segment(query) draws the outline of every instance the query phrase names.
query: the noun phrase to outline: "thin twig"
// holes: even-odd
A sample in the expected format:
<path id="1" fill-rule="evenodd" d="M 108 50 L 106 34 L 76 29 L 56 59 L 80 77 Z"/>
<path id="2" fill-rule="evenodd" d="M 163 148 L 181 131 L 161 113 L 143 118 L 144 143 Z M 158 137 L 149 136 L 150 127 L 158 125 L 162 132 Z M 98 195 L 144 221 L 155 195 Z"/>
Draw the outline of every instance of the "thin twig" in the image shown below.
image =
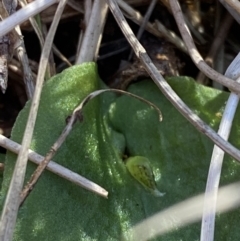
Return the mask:
<path id="1" fill-rule="evenodd" d="M 188 53 L 186 47 L 184 43 L 181 38 L 178 37 L 175 32 L 172 31 L 166 28 L 159 20 L 155 20 L 155 22 L 153 26 L 154 28 L 156 25 L 156 28 L 168 41 L 176 46 L 181 46 L 182 49 L 183 47 L 186 54 L 186 51 L 188 55 Z"/>
<path id="2" fill-rule="evenodd" d="M 19 205 L 20 197 L 20 193 L 23 185 L 26 169 L 28 157 L 28 150 L 30 145 L 37 114 L 41 92 L 44 80 L 44 76 L 52 43 L 56 30 L 67 0 L 61 0 L 59 4 L 47 37 L 42 52 L 37 79 L 36 89 L 35 90 L 31 105 L 30 112 L 23 138 L 22 147 L 18 156 L 14 170 L 9 189 L 6 198 L 1 217 L 0 224 L 0 240 L 3 241 L 12 240 L 13 232 L 17 216 Z"/>
<path id="3" fill-rule="evenodd" d="M 194 35 L 196 39 L 199 43 L 200 44 L 202 45 L 206 43 L 206 41 L 198 30 L 196 29 L 195 28 L 190 21 L 185 15 L 184 18 L 184 19 L 187 25 L 191 31 L 193 35 Z"/>
<path id="4" fill-rule="evenodd" d="M 41 46 L 43 49 L 44 43 L 44 38 L 42 33 L 39 27 L 35 18 L 34 17 L 30 17 L 29 20 L 39 40 Z M 52 49 L 55 54 L 64 62 L 69 66 L 73 66 L 72 65 L 64 55 L 59 51 L 57 47 L 53 44 Z M 20 5 L 23 7 L 25 7 L 27 4 L 26 0 L 19 0 Z"/>
<path id="5" fill-rule="evenodd" d="M 18 46 L 16 50 L 19 61 L 21 64 L 23 72 L 23 78 L 25 85 L 26 92 L 28 99 L 32 99 L 34 92 L 35 87 L 34 82 L 34 77 L 31 69 L 30 66 L 24 42 L 22 41 L 20 46 Z M 18 32 L 21 37 L 21 31 L 19 26 L 17 26 L 16 29 Z"/>
<path id="6" fill-rule="evenodd" d="M 202 221 L 201 236 L 201 241 L 213 241 L 214 237 L 215 215 L 217 202 L 217 198 L 222 166 L 224 156 L 225 152 L 218 147 L 219 146 L 214 145 L 208 176 L 205 194 L 205 198 L 204 205 Z M 231 130 L 233 120 L 239 100 L 239 96 L 232 92 L 230 95 L 226 105 L 220 125 L 218 133 L 223 139 L 228 140 L 229 135 Z M 225 75 L 231 78 L 236 79 L 238 76 L 237 82 L 240 82 L 240 52 L 230 65 L 226 71 Z M 208 203 L 206 199 L 210 194 L 211 193 L 212 202 Z"/>
<path id="7" fill-rule="evenodd" d="M 188 28 L 183 18 L 183 15 L 178 1 L 176 0 L 169 0 L 172 10 L 175 19 L 182 36 L 183 39 L 188 49 L 190 55 L 196 66 L 207 76 L 211 79 L 218 82 L 224 86 L 228 87 L 231 90 L 235 92 L 240 93 L 240 84 L 220 74 L 211 68 L 207 65 L 198 51 L 194 43 Z"/>
<path id="8" fill-rule="evenodd" d="M 29 194 L 33 189 L 39 178 L 53 157 L 67 137 L 78 119 L 81 119 L 82 115 L 82 110 L 85 105 L 92 99 L 101 94 L 107 92 L 116 92 L 121 94 L 125 94 L 140 100 L 146 103 L 152 107 L 155 108 L 158 113 L 159 117 L 159 121 L 162 121 L 162 116 L 161 112 L 157 106 L 141 97 L 125 91 L 116 89 L 105 89 L 103 90 L 98 90 L 93 92 L 83 99 L 79 106 L 75 108 L 69 120 L 67 125 L 60 136 L 50 149 L 46 156 L 45 157 L 34 172 L 21 194 L 21 198 L 20 205 L 23 203 Z"/>
<path id="9" fill-rule="evenodd" d="M 55 64 L 52 50 L 53 42 L 51 48 L 50 54 L 49 52 L 48 62 L 45 73 L 45 79 L 47 80 L 49 79 L 56 74 Z M 44 23 L 42 23 L 40 17 L 39 20 L 40 25 L 44 38 L 45 39 L 48 33 L 47 25 Z"/>
<path id="10" fill-rule="evenodd" d="M 146 31 L 147 31 L 158 37 L 163 38 L 175 45 L 176 47 L 187 54 L 188 54 L 187 48 L 186 47 L 182 40 L 175 34 L 171 34 L 171 33 L 166 34 L 169 30 L 164 29 L 166 31 L 160 31 L 162 30 L 160 27 L 159 29 L 152 24 L 148 22 L 145 27 L 146 27 Z M 128 16 L 125 15 L 126 17 L 131 19 L 134 22 L 140 25 L 141 25 L 143 21 L 143 17 L 142 16 L 139 12 L 134 9 L 124 1 L 122 0 L 118 0 L 117 2 L 121 8 L 125 12 L 126 12 Z"/>
<path id="11" fill-rule="evenodd" d="M 106 190 L 95 183 L 68 169 L 64 167 L 53 161 L 50 161 L 46 168 L 46 169 L 59 176 L 76 184 L 77 185 L 97 194 L 107 199 L 108 193 Z M 11 151 L 16 154 L 20 153 L 21 145 L 11 140 L 0 134 L 0 146 L 4 147 L 6 149 Z M 44 157 L 35 152 L 31 150 L 29 150 L 28 159 L 30 160 L 34 163 L 38 165 L 44 160 Z"/>
<path id="12" fill-rule="evenodd" d="M 27 5 L 27 6 L 17 11 L 6 19 L 0 22 L 0 36 L 2 36 L 9 32 L 15 27 L 20 24 L 29 19 L 29 17 L 33 16 L 37 14 L 55 3 L 59 2 L 59 0 L 35 0 Z"/>
<path id="13" fill-rule="evenodd" d="M 154 8 L 157 2 L 157 0 L 152 0 L 148 7 L 147 11 L 144 16 L 143 20 L 138 31 L 137 36 L 136 36 L 139 41 L 143 33 L 148 22 Z M 131 60 L 133 55 L 133 52 L 132 49 L 128 58 L 128 62 L 129 61 Z"/>
<path id="14" fill-rule="evenodd" d="M 211 139 L 214 143 L 220 147 L 230 155 L 234 157 L 236 160 L 240 161 L 240 151 L 228 142 L 222 138 L 210 127 L 199 118 L 179 97 L 172 89 L 166 81 L 161 75 L 150 59 L 145 50 L 136 38 L 133 33 L 126 21 L 117 4 L 115 0 L 108 0 L 109 7 L 115 18 L 122 31 L 132 47 L 136 55 L 140 60 L 151 77 L 155 83 L 162 92 L 166 97 L 185 118 L 202 133 Z"/>
<path id="15" fill-rule="evenodd" d="M 26 93 L 28 97 L 28 99 L 31 99 L 33 95 L 35 86 L 34 85 L 34 77 L 33 77 L 31 69 L 29 65 L 29 62 L 25 47 L 24 41 L 22 40 L 22 34 L 19 25 L 17 25 L 14 31 L 16 31 L 16 33 L 21 39 L 16 47 L 17 56 L 22 67 L 23 71 L 23 80 L 25 84 Z M 17 0 L 12 1 L 6 0 L 3 1 L 7 7 L 9 14 L 14 14 L 12 13 L 16 12 L 16 8 L 18 3 Z"/>
<path id="16" fill-rule="evenodd" d="M 106 3 L 106 0 L 95 0 L 92 8 L 90 20 L 88 24 L 84 35 L 82 45 L 81 43 L 81 48 L 79 53 L 77 53 L 78 57 L 76 61 L 76 64 L 80 64 L 84 62 L 93 61 L 97 60 L 97 56 L 102 36 L 102 34 L 103 28 L 105 24 L 108 7 Z"/>
<path id="17" fill-rule="evenodd" d="M 227 13 L 226 15 L 219 26 L 219 29 L 212 43 L 210 50 L 205 59 L 205 61 L 208 65 L 212 67 L 213 65 L 213 61 L 221 45 L 222 45 L 226 38 L 229 30 L 233 22 L 233 19 L 231 15 Z M 200 71 L 196 79 L 198 82 L 203 83 L 204 81 L 205 76 L 203 72 Z"/>

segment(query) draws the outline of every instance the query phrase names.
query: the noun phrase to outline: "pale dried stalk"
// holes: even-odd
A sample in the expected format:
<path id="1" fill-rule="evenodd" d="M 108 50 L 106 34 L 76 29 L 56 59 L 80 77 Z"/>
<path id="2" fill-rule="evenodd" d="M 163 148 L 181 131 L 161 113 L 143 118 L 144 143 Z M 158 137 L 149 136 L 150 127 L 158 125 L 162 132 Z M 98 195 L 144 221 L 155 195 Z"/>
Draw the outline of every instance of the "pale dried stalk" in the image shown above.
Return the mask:
<path id="1" fill-rule="evenodd" d="M 204 207 L 203 212 L 201 234 L 201 241 L 214 241 L 215 214 L 216 210 L 218 190 L 220 180 L 222 165 L 225 152 L 218 147 L 219 146 L 214 145 L 208 176 L 205 194 Z M 234 93 L 231 93 L 227 102 L 223 115 L 219 128 L 218 133 L 223 139 L 228 140 L 229 135 L 231 130 L 233 120 L 239 100 L 239 96 Z M 239 74 L 240 76 L 240 52 L 228 68 L 225 75 L 233 79 L 239 78 L 235 81 L 240 82 Z M 211 195 L 212 202 L 209 204 L 207 198 Z"/>
<path id="2" fill-rule="evenodd" d="M 192 33 L 195 37 L 197 41 L 198 42 L 200 42 L 198 43 L 202 45 L 207 43 L 206 42 L 206 41 L 201 34 L 192 24 L 190 20 L 191 19 L 189 19 L 185 16 L 184 15 L 184 19 L 185 21 L 187 26 L 188 26 Z M 192 11 L 191 14 L 194 14 Z"/>
<path id="3" fill-rule="evenodd" d="M 86 29 L 86 28 L 88 25 L 90 20 L 92 8 L 92 0 L 84 0 L 84 20 L 82 24 L 81 31 L 79 35 L 77 50 L 78 56 L 80 54 L 80 51 L 83 39 Z M 76 59 L 78 59 L 78 57 L 77 55 Z"/>
<path id="4" fill-rule="evenodd" d="M 156 237 L 185 226 L 189 224 L 193 223 L 201 219 L 202 215 L 203 202 L 204 194 L 202 194 L 183 201 L 155 214 L 150 217 L 135 225 L 130 231 L 134 237 L 130 240 L 137 241 L 142 241 L 151 240 Z M 219 200 L 217 208 L 217 213 L 224 213 L 229 211 L 235 209 L 240 206 L 240 194 L 239 196 L 240 188 L 240 184 L 239 182 L 231 184 L 224 187 L 220 188 L 218 198 Z M 209 205 L 212 201 L 212 197 L 210 194 L 207 198 L 207 202 Z M 174 223 L 174 225 L 170 224 Z"/>
<path id="5" fill-rule="evenodd" d="M 95 0 L 92 8 L 90 20 L 87 26 L 83 39 L 83 41 L 81 45 L 80 52 L 78 53 L 78 57 L 76 61 L 76 64 L 80 64 L 84 62 L 95 61 L 97 58 L 97 56 L 102 36 L 103 27 L 104 27 L 106 19 L 106 17 L 108 9 L 107 5 L 106 0 Z"/>
<path id="6" fill-rule="evenodd" d="M 136 55 L 140 60 L 148 73 L 158 87 L 166 97 L 185 118 L 202 133 L 211 139 L 214 143 L 220 147 L 230 155 L 234 157 L 236 160 L 240 161 L 240 151 L 229 143 L 223 139 L 210 127 L 199 118 L 179 97 L 172 89 L 166 81 L 161 75 L 150 59 L 145 50 L 136 38 L 133 33 L 126 21 L 117 4 L 115 0 L 108 0 L 109 7 L 115 18 L 119 26 L 132 47 Z"/>
<path id="7" fill-rule="evenodd" d="M 35 0 L 27 5 L 27 6 L 17 11 L 6 19 L 0 22 L 0 36 L 2 36 L 9 32 L 15 27 L 20 24 L 29 19 L 29 17 L 33 16 L 37 14 L 55 3 L 59 2 L 59 0 Z"/>
<path id="8" fill-rule="evenodd" d="M 12 239 L 13 233 L 18 211 L 20 198 L 20 193 L 23 185 L 26 169 L 28 157 L 28 150 L 30 145 L 37 114 L 42 87 L 43 85 L 45 72 L 48 61 L 49 54 L 51 50 L 51 47 L 56 30 L 67 0 L 61 0 L 59 4 L 47 37 L 45 43 L 42 53 L 40 61 L 39 70 L 37 78 L 37 82 L 36 87 L 32 101 L 29 116 L 24 134 L 22 143 L 22 147 L 18 156 L 9 188 L 3 209 L 0 222 L 0 241 L 7 241 Z"/>
<path id="9" fill-rule="evenodd" d="M 232 8 L 225 0 L 219 0 L 222 4 L 228 11 L 238 23 L 239 25 L 240 23 L 240 16 L 238 12 L 237 13 L 236 9 Z"/>
<path id="10" fill-rule="evenodd" d="M 46 169 L 59 176 L 75 184 L 101 196 L 105 198 L 107 198 L 108 194 L 108 192 L 104 189 L 95 183 L 68 169 L 56 163 L 57 162 L 50 161 L 46 168 Z M 20 151 L 21 147 L 22 146 L 17 143 L 11 140 L 0 134 L 0 146 L 1 146 L 8 150 L 14 152 L 12 153 L 18 154 Z M 38 165 L 43 161 L 44 157 L 35 152 L 31 150 L 29 150 L 28 157 L 29 160 Z"/>
<path id="11" fill-rule="evenodd" d="M 30 16 L 29 20 L 39 40 L 41 46 L 43 49 L 44 43 L 44 38 L 42 33 L 39 27 L 35 18 L 31 17 Z M 53 52 L 65 63 L 69 66 L 73 66 L 72 65 L 64 55 L 59 51 L 57 47 L 53 44 L 52 47 Z M 27 4 L 26 0 L 19 0 L 20 5 L 23 7 L 25 7 Z"/>
<path id="12" fill-rule="evenodd" d="M 182 36 L 183 39 L 188 49 L 190 55 L 193 61 L 198 68 L 200 70 L 207 76 L 211 79 L 227 87 L 231 90 L 235 92 L 240 93 L 240 84 L 220 74 L 208 66 L 198 51 L 194 43 L 188 28 L 183 18 L 183 15 L 178 1 L 176 0 L 169 0 L 172 10 L 175 19 Z"/>

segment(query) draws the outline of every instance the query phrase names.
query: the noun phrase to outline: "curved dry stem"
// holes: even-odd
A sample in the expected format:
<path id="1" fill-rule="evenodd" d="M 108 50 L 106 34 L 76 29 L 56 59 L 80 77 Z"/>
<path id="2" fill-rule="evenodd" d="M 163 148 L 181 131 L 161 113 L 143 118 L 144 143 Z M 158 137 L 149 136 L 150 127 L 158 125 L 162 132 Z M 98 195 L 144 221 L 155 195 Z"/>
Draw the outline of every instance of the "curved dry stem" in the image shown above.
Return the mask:
<path id="1" fill-rule="evenodd" d="M 182 36 L 183 39 L 188 49 L 190 55 L 193 61 L 198 68 L 207 76 L 211 79 L 227 87 L 231 90 L 235 92 L 240 93 L 240 84 L 220 74 L 208 66 L 198 51 L 194 43 L 188 28 L 184 20 L 182 12 L 178 1 L 174 0 L 169 0 L 172 10 L 175 19 Z"/>
<path id="2" fill-rule="evenodd" d="M 155 109 L 158 113 L 159 117 L 159 121 L 162 121 L 163 117 L 162 118 L 162 114 L 160 110 L 156 105 L 149 101 L 139 96 L 129 92 L 123 90 L 115 89 L 106 89 L 102 90 L 98 90 L 93 92 L 86 97 L 85 98 L 78 107 L 74 110 L 73 114 L 81 111 L 83 107 L 84 106 L 92 99 L 101 94 L 107 92 L 114 92 L 130 96 L 131 97 L 135 98 L 147 104 Z M 74 119 L 73 121 L 75 121 Z"/>
<path id="3" fill-rule="evenodd" d="M 162 115 L 160 109 L 155 105 L 149 101 L 148 101 L 143 98 L 131 93 L 122 90 L 114 89 L 106 89 L 102 90 L 98 90 L 91 93 L 86 97 L 84 98 L 78 107 L 74 110 L 70 119 L 67 125 L 60 136 L 50 149 L 46 156 L 45 157 L 41 162 L 37 168 L 32 175 L 29 181 L 25 187 L 21 194 L 21 199 L 20 204 L 22 205 L 25 200 L 29 194 L 33 189 L 38 180 L 50 161 L 61 146 L 69 134 L 72 129 L 74 124 L 75 124 L 77 119 L 81 119 L 83 107 L 92 99 L 101 94 L 107 92 L 116 92 L 121 94 L 125 94 L 140 100 L 144 102 L 154 108 L 155 108 L 159 115 L 159 121 L 163 120 L 162 119 Z"/>
<path id="4" fill-rule="evenodd" d="M 61 0 L 59 4 L 47 37 L 45 43 L 42 53 L 39 68 L 37 79 L 36 87 L 33 98 L 28 119 L 25 130 L 22 143 L 22 147 L 18 156 L 9 188 L 3 209 L 1 217 L 0 226 L 0 240 L 12 240 L 13 231 L 15 224 L 17 216 L 19 205 L 20 197 L 20 193 L 23 185 L 26 169 L 28 157 L 28 150 L 30 145 L 37 114 L 41 92 L 44 80 L 44 76 L 53 39 L 62 13 L 67 0 Z"/>
<path id="5" fill-rule="evenodd" d="M 197 130 L 204 134 L 208 137 L 217 145 L 240 162 L 240 151 L 222 138 L 208 125 L 201 120 L 179 97 L 173 90 L 166 81 L 161 75 L 147 54 L 145 50 L 136 38 L 133 33 L 126 21 L 117 4 L 115 0 L 108 0 L 109 7 L 115 18 L 117 22 L 134 51 L 137 57 L 138 57 L 153 80 L 158 87 L 166 97 L 175 107 L 192 125 L 196 127 Z"/>
<path id="6" fill-rule="evenodd" d="M 240 24 L 240 16 L 238 12 L 233 8 L 224 0 L 219 0 L 222 4 L 228 11 L 239 24 Z"/>
<path id="7" fill-rule="evenodd" d="M 207 181 L 204 203 L 202 222 L 201 233 L 201 241 L 213 241 L 214 237 L 215 215 L 217 202 L 217 198 L 220 179 L 223 160 L 225 152 L 218 147 L 219 146 L 214 145 Z M 220 136 L 226 140 L 228 140 L 229 135 L 231 130 L 232 124 L 239 100 L 239 96 L 234 93 L 231 93 L 227 102 L 223 115 L 219 128 L 218 133 Z M 239 84 L 240 80 L 239 76 L 240 74 L 239 68 L 240 64 L 240 54 L 238 54 L 226 71 L 225 75 L 232 78 L 234 77 L 238 77 L 237 81 Z M 207 198 L 211 195 L 212 202 L 209 204 Z"/>

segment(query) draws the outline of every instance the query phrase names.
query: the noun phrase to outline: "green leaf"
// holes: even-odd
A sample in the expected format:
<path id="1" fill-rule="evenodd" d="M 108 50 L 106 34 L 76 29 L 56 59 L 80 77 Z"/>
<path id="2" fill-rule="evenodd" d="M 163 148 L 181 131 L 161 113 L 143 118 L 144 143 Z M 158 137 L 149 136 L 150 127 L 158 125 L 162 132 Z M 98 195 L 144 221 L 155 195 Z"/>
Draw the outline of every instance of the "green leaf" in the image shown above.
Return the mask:
<path id="1" fill-rule="evenodd" d="M 158 122 L 158 116 L 154 109 L 135 99 L 126 96 L 116 97 L 107 93 L 88 103 L 84 109 L 84 122 L 76 124 L 71 133 L 55 157 L 55 161 L 97 183 L 109 191 L 109 198 L 105 199 L 81 188 L 47 171 L 46 170 L 20 210 L 13 240 L 23 241 L 30 240 L 59 240 L 64 241 L 71 240 L 119 240 L 123 237 L 127 240 L 131 240 L 128 230 L 135 224 L 159 211 L 187 198 L 191 197 L 204 191 L 213 144 L 203 135 L 198 133 L 172 106 L 151 81 L 147 80 L 133 85 L 128 90 L 155 103 L 161 110 L 163 114 L 163 122 Z M 89 63 L 72 67 L 48 81 L 43 90 L 39 112 L 31 148 L 44 156 L 60 134 L 65 124 L 65 119 L 87 94 L 99 88 L 99 80 L 94 63 Z M 172 87 L 187 104 L 202 118 L 214 128 L 217 129 L 224 104 L 228 94 L 198 85 L 192 79 L 180 77 L 168 80 Z M 157 189 L 167 193 L 162 198 L 156 197 L 135 180 L 129 173 L 121 158 L 124 150 L 131 156 L 142 156 L 148 159 L 154 172 Z M 216 240 L 238 240 L 238 227 L 237 223 L 239 212 L 222 215 L 217 219 Z M 200 223 L 175 231 L 160 238 L 157 240 L 199 240 L 200 230 Z M 239 178 L 239 165 L 229 158 L 226 158 L 222 175 L 222 183 L 229 183 Z M 3 186 L 1 193 L 1 202 L 3 203 L 14 167 L 16 156 L 8 152 L 5 167 Z M 30 103 L 28 103 L 18 118 L 12 134 L 12 139 L 20 143 L 29 110 Z M 236 135 L 239 129 L 239 125 L 236 121 L 231 139 L 235 145 L 240 145 Z M 29 162 L 27 172 L 27 181 L 36 166 Z M 174 226 L 174 217 L 169 225 Z"/>
<path id="2" fill-rule="evenodd" d="M 3 163 L 4 164 L 5 157 L 6 155 L 2 153 L 0 153 L 0 163 Z M 3 169 L 2 171 L 0 167 L 0 187 L 1 187 L 3 179 Z"/>

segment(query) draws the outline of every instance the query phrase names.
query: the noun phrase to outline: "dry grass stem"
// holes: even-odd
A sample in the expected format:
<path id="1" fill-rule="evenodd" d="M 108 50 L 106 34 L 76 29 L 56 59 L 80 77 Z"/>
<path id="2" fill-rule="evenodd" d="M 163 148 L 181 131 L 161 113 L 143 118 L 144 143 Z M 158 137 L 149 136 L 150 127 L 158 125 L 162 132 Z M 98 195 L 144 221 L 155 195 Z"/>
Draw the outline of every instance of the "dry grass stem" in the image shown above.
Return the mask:
<path id="1" fill-rule="evenodd" d="M 198 30 L 194 27 L 189 19 L 184 15 L 184 19 L 186 23 L 187 27 L 188 26 L 192 33 L 195 37 L 196 38 L 198 43 L 201 45 L 206 44 L 207 41 L 206 41 Z"/>
<path id="2" fill-rule="evenodd" d="M 23 72 L 23 78 L 25 85 L 26 92 L 28 99 L 32 99 L 34 92 L 35 86 L 34 81 L 34 77 L 31 69 L 26 51 L 24 42 L 22 41 L 20 46 L 18 46 L 16 50 L 19 61 L 21 63 Z M 16 30 L 21 36 L 21 31 L 19 26 L 17 26 L 16 29 Z"/>
<path id="3" fill-rule="evenodd" d="M 160 236 L 166 233 L 177 229 L 200 220 L 202 216 L 203 200 L 204 194 L 185 200 L 182 202 L 172 206 L 144 220 L 135 226 L 130 230 L 133 235 L 133 241 L 142 241 L 149 240 L 155 237 Z M 240 182 L 232 184 L 225 187 L 220 188 L 218 195 L 217 213 L 223 213 L 239 207 L 240 203 L 240 198 L 239 194 L 240 190 Z M 207 204 L 211 204 L 212 200 L 212 195 L 206 196 Z"/>
<path id="4" fill-rule="evenodd" d="M 106 19 L 108 8 L 106 1 L 107 0 L 95 0 L 92 8 L 90 20 L 87 26 L 83 39 L 79 53 L 77 53 L 78 57 L 77 56 L 76 64 L 80 64 L 84 62 L 95 61 L 97 58 L 99 48 L 102 36 L 103 27 L 104 27 Z"/>
<path id="5" fill-rule="evenodd" d="M 214 241 L 215 213 L 216 212 L 217 198 L 219 185 L 224 154 L 225 154 L 223 150 L 221 150 L 218 146 L 214 145 L 208 176 L 205 194 L 204 206 L 203 213 L 201 233 L 201 241 Z M 223 139 L 228 140 L 229 135 L 231 130 L 233 120 L 239 100 L 239 96 L 235 93 L 231 93 L 227 102 L 223 115 L 219 128 L 218 133 Z M 227 76 L 234 79 L 239 78 L 235 81 L 240 82 L 240 55 L 239 53 L 227 70 L 225 74 Z M 212 201 L 210 204 L 207 199 L 211 193 L 211 197 Z M 238 73 L 235 73 L 237 69 Z"/>
<path id="6" fill-rule="evenodd" d="M 82 26 L 81 31 L 79 35 L 77 51 L 78 54 L 80 54 L 80 51 L 82 43 L 86 28 L 87 27 L 90 20 L 92 9 L 92 0 L 84 0 L 84 19 L 82 23 L 81 22 Z M 78 58 L 77 56 L 76 59 Z"/>
<path id="7" fill-rule="evenodd" d="M 34 17 L 30 17 L 29 20 L 39 40 L 41 47 L 42 49 L 44 45 L 44 37 L 39 27 L 35 18 Z M 72 66 L 72 65 L 64 55 L 59 51 L 57 47 L 53 44 L 52 47 L 53 52 L 65 63 L 68 65 L 66 66 Z M 26 0 L 19 0 L 20 5 L 23 7 L 25 7 L 27 4 Z"/>
<path id="8" fill-rule="evenodd" d="M 37 0 L 30 3 L 25 7 L 17 11 L 6 19 L 0 22 L 0 36 L 2 36 L 9 32 L 18 25 L 19 25 L 30 18 L 30 17 L 35 15 L 47 8 L 53 4 L 58 2 L 60 0 Z"/>
<path id="9" fill-rule="evenodd" d="M 196 66 L 207 76 L 211 79 L 218 82 L 224 86 L 228 87 L 231 90 L 235 92 L 240 93 L 240 84 L 220 74 L 211 68 L 207 65 L 198 51 L 194 43 L 188 28 L 183 18 L 183 15 L 179 4 L 178 1 L 174 0 L 170 0 L 170 6 L 171 4 L 173 14 L 178 26 L 185 43 L 188 49 L 190 55 Z"/>
<path id="10" fill-rule="evenodd" d="M 211 139 L 214 143 L 220 147 L 230 155 L 234 157 L 236 160 L 240 161 L 240 151 L 218 135 L 215 131 L 200 119 L 179 97 L 172 89 L 166 81 L 161 75 L 150 59 L 145 50 L 136 38 L 133 33 L 126 21 L 117 4 L 115 0 L 108 0 L 109 7 L 122 31 L 132 47 L 137 57 L 140 59 L 146 70 L 159 88 L 166 97 L 175 107 L 192 125 L 196 127 L 197 130 L 204 134 Z"/>
<path id="11" fill-rule="evenodd" d="M 157 37 L 164 38 L 173 44 L 179 49 L 187 54 L 188 54 L 187 48 L 186 48 L 184 43 L 183 42 L 176 34 L 172 34 L 172 31 L 170 31 L 165 28 L 163 28 L 165 29 L 156 27 L 155 26 L 148 22 L 145 27 L 146 30 Z M 117 0 L 117 2 L 122 10 L 126 13 L 126 17 L 131 19 L 134 22 L 139 25 L 141 25 L 143 21 L 143 18 L 141 14 L 125 2 L 121 0 Z"/>
<path id="12" fill-rule="evenodd" d="M 54 17 L 54 20 L 51 26 L 42 51 L 37 79 L 36 89 L 35 90 L 31 105 L 29 116 L 24 134 L 22 143 L 22 147 L 19 153 L 14 170 L 9 189 L 6 198 L 2 212 L 0 223 L 0 240 L 3 241 L 12 239 L 13 232 L 17 216 L 19 205 L 20 197 L 20 193 L 22 189 L 27 164 L 28 156 L 28 150 L 30 145 L 37 114 L 41 92 L 44 80 L 44 76 L 53 39 L 63 10 L 67 0 L 62 0 L 59 4 Z"/>
<path id="13" fill-rule="evenodd" d="M 233 8 L 224 0 L 220 0 L 218 1 L 222 3 L 222 4 L 228 11 L 238 23 L 239 25 L 240 23 L 240 17 L 237 11 Z"/>
<path id="14" fill-rule="evenodd" d="M 75 184 L 101 196 L 107 199 L 108 193 L 106 190 L 95 183 L 70 170 L 56 163 L 57 162 L 50 161 L 46 168 L 46 169 L 59 176 Z M 0 135 L 0 146 L 1 146 L 10 151 L 16 154 L 18 154 L 21 148 L 21 145 L 9 139 L 2 135 Z M 28 159 L 32 161 L 34 163 L 38 165 L 39 165 L 41 161 L 43 161 L 44 157 L 31 150 L 29 150 Z"/>

